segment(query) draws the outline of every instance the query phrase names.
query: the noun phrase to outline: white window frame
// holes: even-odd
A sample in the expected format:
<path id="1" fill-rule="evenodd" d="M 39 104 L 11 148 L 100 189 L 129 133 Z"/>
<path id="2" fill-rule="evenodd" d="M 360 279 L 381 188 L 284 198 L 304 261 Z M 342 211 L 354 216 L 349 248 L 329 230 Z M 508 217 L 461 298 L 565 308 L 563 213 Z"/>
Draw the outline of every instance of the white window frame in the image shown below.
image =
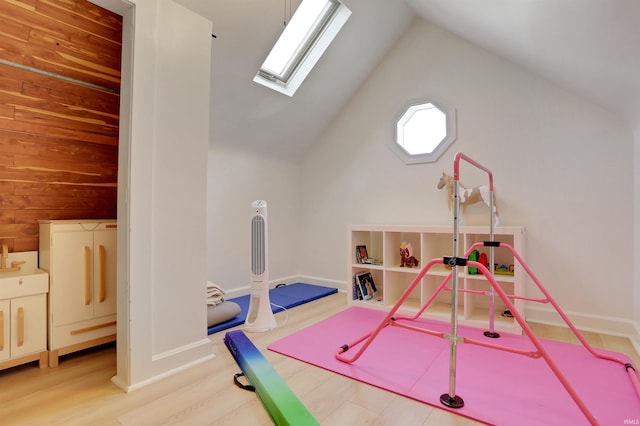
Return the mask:
<path id="1" fill-rule="evenodd" d="M 293 96 L 345 23 L 352 13 L 340 0 L 328 0 L 332 4 L 324 10 L 329 13 L 315 21 L 315 25 L 300 42 L 298 48 L 289 60 L 281 73 L 266 68 L 264 64 L 255 76 L 253 81 L 267 87 L 289 96 Z M 292 25 L 296 17 L 295 13 L 288 25 Z M 285 27 L 282 37 L 287 32 Z"/>
<path id="2" fill-rule="evenodd" d="M 456 113 L 455 109 L 446 105 L 441 102 L 430 99 L 422 99 L 408 103 L 403 107 L 400 113 L 394 120 L 394 137 L 390 148 L 403 160 L 408 164 L 418 164 L 423 163 L 436 162 L 439 158 L 456 139 Z M 446 115 L 446 133 L 443 139 L 429 152 L 418 154 L 411 154 L 404 148 L 402 138 L 403 125 L 411 118 L 413 111 L 426 104 L 430 104 Z"/>

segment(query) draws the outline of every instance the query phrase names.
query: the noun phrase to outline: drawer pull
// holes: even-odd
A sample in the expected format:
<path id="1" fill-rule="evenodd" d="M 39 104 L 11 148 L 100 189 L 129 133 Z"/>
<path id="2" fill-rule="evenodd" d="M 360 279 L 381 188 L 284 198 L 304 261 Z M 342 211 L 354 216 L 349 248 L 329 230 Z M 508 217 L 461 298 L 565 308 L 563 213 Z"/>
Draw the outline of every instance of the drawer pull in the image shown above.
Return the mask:
<path id="1" fill-rule="evenodd" d="M 18 325 L 17 346 L 21 347 L 24 343 L 24 311 L 22 307 L 17 308 Z"/>
<path id="2" fill-rule="evenodd" d="M 105 301 L 106 295 L 106 257 L 105 248 L 103 245 L 99 245 L 99 266 L 100 270 L 99 275 L 99 302 L 101 303 Z"/>
<path id="3" fill-rule="evenodd" d="M 84 247 L 85 269 L 85 291 L 84 304 L 88 306 L 91 302 L 91 252 L 90 247 L 86 246 Z"/>
<path id="4" fill-rule="evenodd" d="M 1 352 L 4 348 L 4 311 L 0 311 L 0 350 Z"/>
<path id="5" fill-rule="evenodd" d="M 88 327 L 80 329 L 72 330 L 70 331 L 70 335 L 76 335 L 108 327 L 115 325 L 116 325 L 116 321 L 112 321 L 110 322 L 101 324 Z"/>

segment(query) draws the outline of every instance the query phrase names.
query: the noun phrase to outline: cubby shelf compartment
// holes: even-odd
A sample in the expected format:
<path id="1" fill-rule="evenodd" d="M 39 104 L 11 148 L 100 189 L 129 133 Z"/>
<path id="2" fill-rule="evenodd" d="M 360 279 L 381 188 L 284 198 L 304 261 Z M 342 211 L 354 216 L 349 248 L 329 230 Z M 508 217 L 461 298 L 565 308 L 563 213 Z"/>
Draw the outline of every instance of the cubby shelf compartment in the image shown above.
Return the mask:
<path id="1" fill-rule="evenodd" d="M 453 255 L 453 228 L 445 226 L 352 225 L 349 229 L 349 282 L 351 286 L 347 296 L 351 305 L 387 310 L 393 306 L 418 275 L 424 265 L 433 259 Z M 487 329 L 489 322 L 489 299 L 490 283 L 481 275 L 470 274 L 467 268 L 458 267 L 459 291 L 458 298 L 458 315 L 460 324 Z M 415 288 L 399 310 L 404 314 L 413 314 L 423 306 L 450 273 L 443 265 L 434 265 Z M 513 266 L 513 275 L 494 274 L 494 279 L 508 295 L 523 296 L 527 278 L 524 270 L 515 260 L 510 252 L 503 248 L 494 248 L 494 263 L 498 265 Z M 511 245 L 524 258 L 524 226 L 502 226 L 494 228 L 494 240 Z M 378 301 L 362 301 L 355 298 L 353 277 L 360 272 L 371 272 L 378 292 Z M 489 226 L 459 226 L 459 257 L 473 244 L 489 240 Z M 451 291 L 443 290 L 424 313 L 422 317 L 446 321 L 451 319 Z M 506 307 L 496 293 L 494 307 L 495 330 L 521 334 L 522 329 L 513 318 L 500 316 Z M 404 241 L 413 245 L 413 256 L 419 260 L 419 267 L 401 267 L 400 246 Z M 366 246 L 369 257 L 377 260 L 380 264 L 358 264 L 355 247 L 360 245 Z M 519 299 L 512 300 L 517 310 L 524 316 L 525 303 Z M 490 258 L 490 247 L 479 247 L 479 251 Z"/>

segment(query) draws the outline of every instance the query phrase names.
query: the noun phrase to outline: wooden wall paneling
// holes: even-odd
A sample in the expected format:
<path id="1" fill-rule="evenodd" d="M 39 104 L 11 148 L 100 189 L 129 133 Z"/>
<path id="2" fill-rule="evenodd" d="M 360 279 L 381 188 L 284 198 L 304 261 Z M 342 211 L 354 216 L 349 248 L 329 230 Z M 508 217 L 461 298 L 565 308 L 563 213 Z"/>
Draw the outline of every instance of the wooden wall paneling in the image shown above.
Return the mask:
<path id="1" fill-rule="evenodd" d="M 0 64 L 0 100 L 0 104 L 13 107 L 13 117 L 6 117 L 14 121 L 12 129 L 17 131 L 32 132 L 34 128 L 29 125 L 48 127 L 58 129 L 61 137 L 80 139 L 88 142 L 117 144 L 119 125 L 119 95 L 81 86 L 54 78 L 39 75 L 35 73 Z M 51 134 L 49 129 L 46 134 Z"/>
<path id="2" fill-rule="evenodd" d="M 37 0 L 33 6 L 6 1 L 0 1 L 0 14 L 8 24 L 19 28 L 18 32 L 0 40 L 0 48 L 22 57 L 21 63 L 43 70 L 52 72 L 113 89 L 119 91 L 120 79 L 122 21 L 121 17 L 85 1 Z"/>
<path id="3" fill-rule="evenodd" d="M 99 219 L 116 217 L 120 71 L 122 21 L 120 17 L 85 0 L 0 0 L 0 243 L 7 243 L 12 251 L 38 250 L 38 219 Z"/>

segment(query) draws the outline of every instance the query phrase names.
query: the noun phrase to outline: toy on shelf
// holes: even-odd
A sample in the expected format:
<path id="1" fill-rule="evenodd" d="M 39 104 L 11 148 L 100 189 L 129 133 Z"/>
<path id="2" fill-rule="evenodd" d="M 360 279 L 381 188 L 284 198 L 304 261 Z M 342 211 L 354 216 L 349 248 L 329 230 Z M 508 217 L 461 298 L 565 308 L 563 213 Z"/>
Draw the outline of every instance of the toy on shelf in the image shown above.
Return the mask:
<path id="1" fill-rule="evenodd" d="M 400 251 L 401 261 L 400 268 L 405 266 L 410 267 L 416 267 L 419 265 L 419 261 L 413 255 L 413 249 L 412 244 L 405 242 L 400 245 Z"/>
<path id="2" fill-rule="evenodd" d="M 514 265 L 512 264 L 508 266 L 503 264 L 500 265 L 496 267 L 494 272 L 495 274 L 504 275 L 514 275 Z"/>
<path id="3" fill-rule="evenodd" d="M 473 250 L 470 254 L 467 260 L 476 261 L 478 260 L 479 253 L 480 254 L 478 250 Z M 474 267 L 468 267 L 468 274 L 473 275 L 477 275 L 478 273 L 478 269 Z"/>
<path id="4" fill-rule="evenodd" d="M 483 253 L 481 252 L 478 257 L 477 261 L 488 269 L 489 269 L 489 264 L 488 259 L 486 253 Z"/>

